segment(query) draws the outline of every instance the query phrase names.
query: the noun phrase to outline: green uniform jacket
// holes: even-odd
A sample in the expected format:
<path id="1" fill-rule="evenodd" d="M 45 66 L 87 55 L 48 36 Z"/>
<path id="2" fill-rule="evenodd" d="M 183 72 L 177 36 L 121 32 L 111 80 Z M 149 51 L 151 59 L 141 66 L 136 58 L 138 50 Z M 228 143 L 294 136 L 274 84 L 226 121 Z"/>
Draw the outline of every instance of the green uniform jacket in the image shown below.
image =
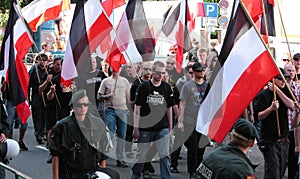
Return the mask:
<path id="1" fill-rule="evenodd" d="M 252 163 L 249 159 L 241 150 L 234 146 L 230 144 L 227 145 L 227 146 L 219 148 L 214 151 L 213 151 L 206 156 L 201 164 L 197 170 L 201 177 L 201 178 L 224 179 L 248 179 L 255 178 L 255 169 L 256 165 L 252 164 Z"/>
<path id="2" fill-rule="evenodd" d="M 50 142 L 50 151 L 52 156 L 59 156 L 59 174 L 60 178 L 79 178 L 84 174 L 88 172 L 94 171 L 98 168 L 98 164 L 101 160 L 105 159 L 103 154 L 106 146 L 107 146 L 107 141 L 105 125 L 103 126 L 99 118 L 87 116 L 84 122 L 77 122 L 73 114 L 72 116 L 69 116 L 58 122 L 53 128 L 51 137 Z"/>

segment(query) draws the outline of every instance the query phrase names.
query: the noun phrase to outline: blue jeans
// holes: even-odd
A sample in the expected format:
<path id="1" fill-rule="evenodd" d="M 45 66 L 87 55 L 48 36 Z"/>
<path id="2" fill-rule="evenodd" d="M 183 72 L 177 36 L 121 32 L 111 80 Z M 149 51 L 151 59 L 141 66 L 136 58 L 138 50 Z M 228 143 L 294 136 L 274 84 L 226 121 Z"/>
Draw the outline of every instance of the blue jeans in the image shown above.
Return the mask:
<path id="1" fill-rule="evenodd" d="M 7 120 L 9 125 L 9 133 L 12 134 L 13 134 L 13 128 L 14 128 L 13 126 L 14 120 L 17 120 L 21 121 L 20 120 L 17 114 L 15 106 L 14 106 L 12 101 L 8 100 L 6 100 L 6 108 L 8 116 Z M 23 124 L 20 122 L 21 126 L 20 129 L 26 131 L 27 129 L 28 123 L 27 120 L 25 124 Z"/>
<path id="2" fill-rule="evenodd" d="M 170 169 L 169 171 L 170 164 L 169 151 L 170 141 L 169 130 L 170 129 L 166 128 L 158 131 L 140 131 L 140 136 L 138 140 L 137 151 L 134 167 L 133 165 L 132 170 L 132 179 L 137 179 L 141 178 L 141 174 L 143 170 L 144 165 L 145 161 L 147 153 L 150 148 L 151 143 L 153 142 L 158 152 L 158 154 L 160 158 L 160 167 L 161 179 L 169 179 L 170 177 Z"/>
<path id="3" fill-rule="evenodd" d="M 122 161 L 124 160 L 125 156 L 125 141 L 127 126 L 127 110 L 120 110 L 109 108 L 108 107 L 105 111 L 105 114 L 104 121 L 111 133 L 114 134 L 116 130 L 117 137 L 118 136 L 117 140 L 116 153 L 117 160 Z"/>

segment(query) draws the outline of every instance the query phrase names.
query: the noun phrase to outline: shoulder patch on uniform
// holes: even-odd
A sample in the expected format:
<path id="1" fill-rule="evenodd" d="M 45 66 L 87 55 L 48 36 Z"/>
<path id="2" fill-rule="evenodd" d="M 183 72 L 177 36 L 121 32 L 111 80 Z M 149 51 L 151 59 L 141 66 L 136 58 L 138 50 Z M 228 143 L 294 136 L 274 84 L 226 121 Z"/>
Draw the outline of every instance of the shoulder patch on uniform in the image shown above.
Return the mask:
<path id="1" fill-rule="evenodd" d="M 202 163 L 201 163 L 197 170 L 198 174 L 202 175 L 203 177 L 207 179 L 211 179 L 213 174 L 213 171 L 206 166 Z"/>
<path id="2" fill-rule="evenodd" d="M 247 178 L 245 179 L 256 179 L 256 176 L 254 175 L 250 175 L 245 177 Z"/>

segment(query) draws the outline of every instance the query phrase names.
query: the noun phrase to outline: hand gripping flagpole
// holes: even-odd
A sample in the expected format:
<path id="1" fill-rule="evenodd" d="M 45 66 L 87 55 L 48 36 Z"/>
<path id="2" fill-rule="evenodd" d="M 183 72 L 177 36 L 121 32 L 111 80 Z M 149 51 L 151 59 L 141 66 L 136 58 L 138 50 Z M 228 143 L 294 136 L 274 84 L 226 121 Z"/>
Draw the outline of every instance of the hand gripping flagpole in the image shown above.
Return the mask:
<path id="1" fill-rule="evenodd" d="M 245 13 L 248 20 L 251 24 L 255 30 L 257 34 L 259 37 L 259 38 L 266 49 L 270 57 L 272 58 L 273 62 L 277 69 L 280 75 L 284 81 L 286 86 L 287 86 L 287 88 L 292 97 L 294 102 L 297 103 L 296 97 L 294 95 L 290 88 L 290 87 L 287 82 L 284 76 L 281 71 L 278 67 L 273 56 L 272 56 L 270 51 L 268 47 L 267 47 L 258 30 L 250 15 L 249 14 L 249 13 L 246 8 L 242 0 L 239 0 L 239 1 L 244 12 Z"/>
<path id="2" fill-rule="evenodd" d="M 15 9 L 23 23 L 26 24 L 23 16 L 22 15 L 21 11 L 20 10 L 19 4 L 13 3 Z M 37 49 L 35 50 L 38 50 L 37 46 L 32 37 L 31 36 L 30 31 L 29 33 L 27 28 L 26 26 L 26 30 L 29 35 L 29 37 L 33 43 L 35 48 Z M 61 108 L 60 102 L 58 98 L 57 93 L 54 91 L 55 96 L 58 104 L 59 108 Z M 46 105 L 43 93 L 42 91 L 41 94 L 44 106 L 46 107 Z M 37 72 L 37 66 L 35 66 L 38 79 L 39 85 L 41 82 L 39 76 Z M 36 57 L 40 54 L 37 54 L 33 59 L 33 63 L 34 65 L 36 61 Z M 49 76 L 47 67 L 45 65 L 45 71 L 47 75 L 48 76 Z M 32 52 L 30 53 L 34 54 L 33 50 L 31 49 Z M 53 85 L 52 81 L 50 81 L 51 85 Z"/>
<path id="3" fill-rule="evenodd" d="M 268 29 L 266 16 L 265 5 L 265 3 L 264 5 L 265 0 L 262 0 L 262 5 L 264 21 L 265 30 L 267 39 L 268 41 L 269 36 L 268 31 L 269 33 Z M 281 137 L 280 127 L 279 118 L 278 110 L 276 107 L 275 113 L 276 111 L 276 116 L 277 126 L 278 136 Z M 276 98 L 276 88 L 273 88 L 273 101 L 274 101 L 278 100 Z M 274 87 L 275 84 L 275 79 L 273 77 L 272 81 Z M 269 42 L 267 44 L 268 50 L 270 49 Z"/>

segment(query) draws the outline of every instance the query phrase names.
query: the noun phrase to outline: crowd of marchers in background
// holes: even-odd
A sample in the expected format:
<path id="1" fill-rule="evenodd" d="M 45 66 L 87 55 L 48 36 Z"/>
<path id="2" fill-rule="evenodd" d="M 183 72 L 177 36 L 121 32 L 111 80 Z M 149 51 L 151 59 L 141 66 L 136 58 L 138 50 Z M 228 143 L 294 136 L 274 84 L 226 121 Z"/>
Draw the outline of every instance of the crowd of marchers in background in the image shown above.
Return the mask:
<path id="1" fill-rule="evenodd" d="M 182 144 L 187 148 L 187 168 L 190 178 L 237 178 L 255 177 L 255 165 L 247 158 L 246 154 L 256 139 L 264 158 L 265 178 L 282 178 L 288 167 L 288 178 L 296 178 L 299 174 L 298 157 L 300 137 L 297 128 L 299 124 L 298 118 L 299 110 L 295 104 L 282 76 L 278 75 L 258 94 L 241 115 L 243 121 L 239 120 L 232 128 L 229 145 L 219 147 L 204 158 L 205 147 L 217 143 L 209 140 L 206 136 L 195 130 L 198 112 L 212 76 L 214 68 L 218 61 L 218 51 L 215 47 L 216 43 L 212 41 L 209 48 L 202 48 L 197 40 L 193 40 L 193 48 L 187 53 L 185 66 L 180 73 L 176 71 L 176 48 L 171 48 L 165 59 L 161 61 L 146 61 L 138 63 L 129 63 L 121 67 L 119 71 L 113 71 L 109 63 L 97 56 L 91 56 L 91 68 L 80 74 L 68 85 L 61 85 L 61 70 L 63 59 L 58 57 L 53 59 L 47 43 L 42 43 L 42 51 L 35 57 L 34 62 L 29 71 L 29 103 L 31 107 L 35 139 L 38 144 L 45 144 L 50 152 L 46 163 L 52 163 L 53 178 L 78 178 L 93 177 L 95 171 L 100 171 L 114 178 L 119 178 L 118 173 L 106 167 L 106 160 L 110 157 L 111 141 L 116 137 L 115 151 L 116 167 L 129 168 L 128 159 L 134 157 L 134 163 L 130 171 L 133 178 L 151 178 L 152 173 L 160 173 L 161 178 L 168 179 L 171 173 L 181 173 L 178 169 L 178 160 L 182 159 L 180 155 Z M 9 126 L 7 137 L 13 138 L 13 128 L 19 128 L 19 145 L 21 150 L 25 151 L 29 150 L 24 141 L 24 137 L 28 123 L 22 124 L 11 101 L 11 95 L 5 90 L 9 87 L 2 78 L 2 99 L 6 107 Z M 287 57 L 282 60 L 284 67 L 280 69 L 298 103 L 300 99 L 300 54 L 295 54 L 292 59 Z M 160 160 L 160 172 L 154 170 L 151 161 L 158 156 Z M 137 143 L 136 150 L 133 150 L 133 143 Z M 238 166 L 240 170 L 229 167 Z"/>

